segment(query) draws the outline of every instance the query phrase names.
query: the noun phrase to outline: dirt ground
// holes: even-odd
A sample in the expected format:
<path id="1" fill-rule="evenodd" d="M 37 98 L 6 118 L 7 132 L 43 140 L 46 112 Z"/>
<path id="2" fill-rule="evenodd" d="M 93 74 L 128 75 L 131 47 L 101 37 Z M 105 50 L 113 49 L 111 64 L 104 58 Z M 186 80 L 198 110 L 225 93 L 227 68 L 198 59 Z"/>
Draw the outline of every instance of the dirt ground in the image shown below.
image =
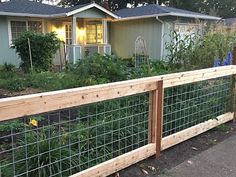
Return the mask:
<path id="1" fill-rule="evenodd" d="M 111 177 L 156 177 L 161 174 L 165 174 L 167 170 L 168 170 L 178 165 L 192 157 L 202 152 L 223 141 L 233 135 L 236 135 L 236 122 L 229 122 L 205 133 L 198 136 L 180 144 L 173 147 L 162 152 L 159 159 L 152 157 L 132 166 L 125 169 L 115 174 Z"/>

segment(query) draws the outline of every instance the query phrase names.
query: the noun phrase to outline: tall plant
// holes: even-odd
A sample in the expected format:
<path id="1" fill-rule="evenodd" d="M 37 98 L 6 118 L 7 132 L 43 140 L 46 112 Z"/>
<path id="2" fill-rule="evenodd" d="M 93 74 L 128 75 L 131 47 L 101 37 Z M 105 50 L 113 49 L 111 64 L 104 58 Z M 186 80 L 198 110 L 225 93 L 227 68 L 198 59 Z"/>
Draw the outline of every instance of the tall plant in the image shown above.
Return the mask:
<path id="1" fill-rule="evenodd" d="M 235 38 L 235 34 L 229 33 L 209 32 L 204 35 L 197 35 L 193 36 L 192 34 L 187 35 L 182 39 L 179 33 L 173 32 L 170 42 L 166 43 L 166 49 L 168 53 L 167 58 L 169 65 L 173 68 L 183 68 L 186 70 L 194 69 L 211 67 L 217 57 L 222 59 L 227 58 L 228 52 L 231 51 L 234 44 Z"/>

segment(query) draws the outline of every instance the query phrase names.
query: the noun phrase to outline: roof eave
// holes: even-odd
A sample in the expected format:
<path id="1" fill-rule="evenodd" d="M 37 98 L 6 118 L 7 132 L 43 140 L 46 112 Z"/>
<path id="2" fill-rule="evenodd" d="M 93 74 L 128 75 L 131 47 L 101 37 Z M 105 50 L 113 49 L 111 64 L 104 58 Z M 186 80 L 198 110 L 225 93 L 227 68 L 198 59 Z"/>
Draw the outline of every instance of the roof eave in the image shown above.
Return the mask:
<path id="1" fill-rule="evenodd" d="M 152 15 L 144 15 L 140 16 L 126 17 L 121 17 L 118 19 L 112 20 L 115 21 L 125 21 L 129 20 L 142 19 L 156 17 L 158 16 L 155 14 Z"/>
<path id="2" fill-rule="evenodd" d="M 156 17 L 173 16 L 185 17 L 190 18 L 202 19 L 209 20 L 221 20 L 222 18 L 212 16 L 204 15 L 191 14 L 177 13 L 171 12 L 169 13 L 154 14 L 150 15 L 135 16 L 131 17 L 121 17 L 118 19 L 112 20 L 115 21 L 124 21 L 131 20 L 140 19 L 149 18 Z"/>
<path id="3" fill-rule="evenodd" d="M 0 16 L 12 16 L 27 17 L 31 17 L 46 18 L 61 17 L 66 17 L 66 13 L 56 14 L 50 15 L 36 14 L 24 13 L 20 13 L 4 12 L 0 12 Z"/>
<path id="4" fill-rule="evenodd" d="M 172 12 L 170 13 L 157 14 L 157 16 L 168 16 L 166 15 L 173 16 L 183 17 L 192 18 L 200 19 L 211 20 L 220 20 L 223 18 L 217 17 L 206 15 L 191 14 L 177 13 Z"/>

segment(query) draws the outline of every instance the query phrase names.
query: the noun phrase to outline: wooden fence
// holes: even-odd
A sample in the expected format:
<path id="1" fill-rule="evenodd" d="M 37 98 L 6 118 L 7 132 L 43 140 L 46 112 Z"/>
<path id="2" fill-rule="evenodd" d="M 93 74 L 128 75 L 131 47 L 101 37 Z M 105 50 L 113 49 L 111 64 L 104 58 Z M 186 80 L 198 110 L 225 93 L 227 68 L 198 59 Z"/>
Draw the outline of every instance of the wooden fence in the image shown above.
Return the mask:
<path id="1" fill-rule="evenodd" d="M 170 74 L 147 78 L 145 78 L 108 84 L 58 91 L 8 98 L 0 99 L 0 121 L 6 121 L 22 117 L 68 108 L 114 99 L 120 98 L 132 95 L 149 92 L 150 97 L 149 120 L 149 134 L 150 140 L 148 144 L 142 147 L 129 152 L 88 169 L 71 176 L 73 177 L 85 177 L 106 176 L 116 172 L 142 160 L 154 155 L 159 156 L 161 151 L 173 146 L 226 122 L 234 119 L 234 112 L 228 112 L 213 119 L 201 123 L 166 137 L 162 138 L 163 124 L 163 109 L 164 89 L 197 82 L 204 81 L 227 76 L 233 76 L 236 72 L 236 66 L 225 66 L 223 67 L 213 68 L 193 71 Z"/>

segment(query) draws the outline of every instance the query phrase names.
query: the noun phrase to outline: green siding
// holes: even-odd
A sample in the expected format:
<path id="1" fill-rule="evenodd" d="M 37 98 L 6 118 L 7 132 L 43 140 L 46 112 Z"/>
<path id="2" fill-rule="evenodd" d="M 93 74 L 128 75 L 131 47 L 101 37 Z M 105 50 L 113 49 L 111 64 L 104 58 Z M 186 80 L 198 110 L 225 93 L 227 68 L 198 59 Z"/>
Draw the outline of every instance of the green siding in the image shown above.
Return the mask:
<path id="1" fill-rule="evenodd" d="M 8 28 L 8 24 L 7 17 L 3 16 L 0 16 L 0 65 L 4 64 L 5 63 L 9 63 L 13 64 L 17 66 L 19 66 L 20 60 L 18 56 L 15 52 L 15 50 L 11 49 L 10 50 L 9 41 Z"/>
<path id="2" fill-rule="evenodd" d="M 106 18 L 106 14 L 100 10 L 96 8 L 92 8 L 87 10 L 86 10 L 74 15 L 74 16 L 82 18 Z"/>
<path id="3" fill-rule="evenodd" d="M 135 41 L 139 35 L 140 36 L 141 36 L 146 40 L 148 53 L 151 58 L 154 59 L 160 59 L 161 57 L 161 50 L 162 24 L 159 22 L 154 18 L 149 18 L 151 19 L 145 19 L 133 20 L 127 21 L 115 22 L 111 24 L 111 31 L 110 38 L 112 46 L 112 52 L 121 57 L 132 57 L 135 51 Z"/>

